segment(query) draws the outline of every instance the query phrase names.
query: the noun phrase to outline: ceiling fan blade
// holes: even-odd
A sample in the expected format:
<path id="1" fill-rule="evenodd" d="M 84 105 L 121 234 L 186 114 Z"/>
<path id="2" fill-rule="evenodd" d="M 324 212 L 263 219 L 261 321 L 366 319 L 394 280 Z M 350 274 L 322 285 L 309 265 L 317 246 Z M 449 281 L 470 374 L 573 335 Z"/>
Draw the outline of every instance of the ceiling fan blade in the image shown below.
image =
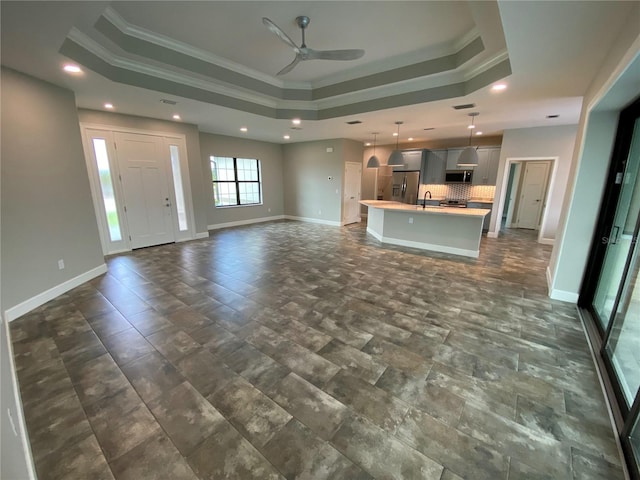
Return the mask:
<path id="1" fill-rule="evenodd" d="M 301 61 L 301 57 L 297 54 L 293 61 L 288 65 L 286 66 L 275 75 L 277 76 L 283 75 L 289 72 Z"/>
<path id="2" fill-rule="evenodd" d="M 269 19 L 263 16 L 262 20 L 263 24 L 272 32 L 276 35 L 284 42 L 294 49 L 297 54 L 299 52 L 299 48 L 287 34 Z"/>
<path id="3" fill-rule="evenodd" d="M 312 60 L 353 60 L 361 58 L 365 54 L 365 50 L 359 49 L 333 50 L 314 50 L 307 47 L 306 52 L 305 59 Z"/>

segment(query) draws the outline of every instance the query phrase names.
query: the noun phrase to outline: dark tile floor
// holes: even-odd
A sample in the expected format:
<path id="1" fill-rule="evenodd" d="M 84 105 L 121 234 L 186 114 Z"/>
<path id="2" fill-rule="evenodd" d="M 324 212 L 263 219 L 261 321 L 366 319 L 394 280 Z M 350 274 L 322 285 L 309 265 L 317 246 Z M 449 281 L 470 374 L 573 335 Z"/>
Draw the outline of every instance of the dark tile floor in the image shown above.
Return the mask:
<path id="1" fill-rule="evenodd" d="M 598 381 L 574 306 L 547 299 L 544 275 L 551 247 L 537 245 L 531 232 L 510 231 L 497 240 L 483 238 L 479 260 L 383 246 L 366 235 L 363 225 L 336 228 L 296 222 L 277 222 L 214 232 L 209 239 L 140 250 L 108 259 L 109 273 L 64 295 L 11 324 L 14 351 L 29 435 L 39 479 L 412 479 L 621 479 L 622 470 Z"/>

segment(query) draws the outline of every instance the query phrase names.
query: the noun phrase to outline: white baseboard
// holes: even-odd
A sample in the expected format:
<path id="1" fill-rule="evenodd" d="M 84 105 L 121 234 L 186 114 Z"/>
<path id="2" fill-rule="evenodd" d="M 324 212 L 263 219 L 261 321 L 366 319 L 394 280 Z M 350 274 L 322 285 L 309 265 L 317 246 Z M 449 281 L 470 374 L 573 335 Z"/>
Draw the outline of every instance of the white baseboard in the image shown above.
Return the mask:
<path id="1" fill-rule="evenodd" d="M 207 238 L 209 237 L 209 233 L 207 230 L 206 232 L 196 233 L 194 237 L 194 239 L 202 239 Z"/>
<path id="2" fill-rule="evenodd" d="M 561 290 L 553 288 L 553 283 L 549 266 L 547 266 L 545 274 L 546 278 L 549 295 L 551 299 L 563 301 L 576 304 L 579 297 L 579 293 L 566 291 Z"/>
<path id="3" fill-rule="evenodd" d="M 445 246 L 413 241 L 399 239 L 382 236 L 367 227 L 367 233 L 371 234 L 372 236 L 383 243 L 425 250 L 451 254 L 475 258 L 479 258 L 479 250 L 471 250 Z"/>
<path id="4" fill-rule="evenodd" d="M 545 237 L 538 239 L 538 243 L 546 245 L 554 245 L 555 241 L 555 239 L 551 238 L 543 238 Z"/>
<path id="5" fill-rule="evenodd" d="M 558 300 L 575 304 L 577 304 L 578 299 L 580 294 L 573 292 L 566 291 L 555 289 L 551 289 L 549 295 L 550 299 Z"/>
<path id="6" fill-rule="evenodd" d="M 487 231 L 487 237 L 490 238 L 498 238 L 499 236 L 499 232 L 493 232 L 489 231 L 488 233 Z"/>
<path id="7" fill-rule="evenodd" d="M 279 220 L 286 218 L 284 215 L 277 215 L 279 216 L 264 217 L 256 218 L 245 220 L 229 222 L 221 223 L 212 225 L 208 225 L 208 230 L 213 230 L 232 227 L 245 225 Z M 206 238 L 205 236 L 201 238 Z M 207 234 L 208 237 L 208 231 Z"/>
<path id="8" fill-rule="evenodd" d="M 107 272 L 107 267 L 105 263 L 101 265 L 81 274 L 26 300 L 15 306 L 8 309 L 4 312 L 5 319 L 9 322 L 14 320 L 34 309 L 55 298 L 80 285 L 93 279 L 94 278 Z"/>
<path id="9" fill-rule="evenodd" d="M 314 223 L 333 226 L 342 226 L 341 222 L 325 220 L 307 217 L 300 217 L 288 215 L 283 216 L 285 219 L 301 221 L 310 223 Z"/>
<path id="10" fill-rule="evenodd" d="M 27 468 L 28 480 L 36 480 L 33 458 L 26 428 L 17 377 L 8 318 L 2 321 L 5 332 L 5 340 L 7 343 L 7 347 L 9 359 L 9 367 L 11 374 L 11 379 L 14 396 L 14 406 L 16 410 L 16 420 L 18 424 L 19 435 L 25 458 L 25 463 Z M 7 427 L 5 423 L 3 430 Z"/>

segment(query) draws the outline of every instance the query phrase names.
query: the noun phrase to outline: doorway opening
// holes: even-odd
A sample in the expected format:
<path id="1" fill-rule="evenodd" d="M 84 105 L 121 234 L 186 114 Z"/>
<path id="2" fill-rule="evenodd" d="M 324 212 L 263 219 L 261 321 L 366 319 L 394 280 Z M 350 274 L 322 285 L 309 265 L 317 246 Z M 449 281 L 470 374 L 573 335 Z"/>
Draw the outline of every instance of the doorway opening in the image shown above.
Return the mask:
<path id="1" fill-rule="evenodd" d="M 508 158 L 504 173 L 502 194 L 498 204 L 498 213 L 494 232 L 490 232 L 490 236 L 497 237 L 498 232 L 506 228 L 516 228 L 533 230 L 538 232 L 537 242 L 545 244 L 553 244 L 553 238 L 549 238 L 546 234 L 546 226 L 548 214 L 547 206 L 555 175 L 555 167 L 558 159 L 551 157 L 541 158 Z"/>
<path id="2" fill-rule="evenodd" d="M 361 221 L 360 210 L 361 184 L 362 166 L 360 163 L 352 162 L 345 162 L 344 178 L 343 199 L 343 216 L 342 225 L 352 224 Z"/>

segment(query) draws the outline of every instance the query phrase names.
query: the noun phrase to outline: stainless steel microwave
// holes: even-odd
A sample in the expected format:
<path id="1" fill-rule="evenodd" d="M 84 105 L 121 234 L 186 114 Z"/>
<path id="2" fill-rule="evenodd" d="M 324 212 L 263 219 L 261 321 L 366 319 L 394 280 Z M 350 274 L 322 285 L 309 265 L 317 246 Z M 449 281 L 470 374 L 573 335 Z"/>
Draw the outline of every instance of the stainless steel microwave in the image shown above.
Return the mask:
<path id="1" fill-rule="evenodd" d="M 473 170 L 447 170 L 445 176 L 445 183 L 472 183 L 473 174 Z"/>

